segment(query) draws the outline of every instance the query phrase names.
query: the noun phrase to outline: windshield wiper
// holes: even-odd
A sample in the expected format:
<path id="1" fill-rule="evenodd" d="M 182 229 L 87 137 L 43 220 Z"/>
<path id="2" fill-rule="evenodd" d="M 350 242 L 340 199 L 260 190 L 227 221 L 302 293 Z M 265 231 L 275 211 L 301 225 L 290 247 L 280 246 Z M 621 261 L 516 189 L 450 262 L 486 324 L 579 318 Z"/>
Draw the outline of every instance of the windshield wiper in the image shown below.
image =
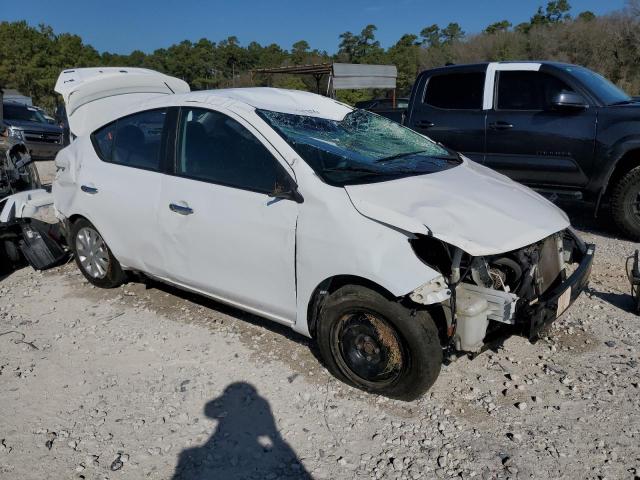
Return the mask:
<path id="1" fill-rule="evenodd" d="M 361 167 L 352 165 L 346 165 L 343 167 L 330 167 L 322 169 L 325 172 L 356 172 L 367 173 L 371 174 L 382 175 L 387 174 L 379 170 L 369 169 L 365 167 Z"/>
<path id="2" fill-rule="evenodd" d="M 416 155 L 427 151 L 429 150 L 424 150 L 420 151 L 410 152 L 401 153 L 382 158 L 375 160 L 375 163 L 381 163 L 397 159 L 408 156 Z"/>

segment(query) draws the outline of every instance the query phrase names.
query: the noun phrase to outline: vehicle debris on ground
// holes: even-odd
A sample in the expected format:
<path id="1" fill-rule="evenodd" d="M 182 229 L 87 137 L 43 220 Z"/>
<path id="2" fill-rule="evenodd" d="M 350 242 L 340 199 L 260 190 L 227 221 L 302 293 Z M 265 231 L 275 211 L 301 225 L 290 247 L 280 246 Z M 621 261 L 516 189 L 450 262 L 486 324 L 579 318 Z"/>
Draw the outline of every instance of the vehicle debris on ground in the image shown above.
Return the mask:
<path id="1" fill-rule="evenodd" d="M 1 137 L 0 146 L 0 271 L 10 271 L 26 263 L 38 270 L 49 268 L 58 264 L 66 259 L 68 255 L 59 222 L 54 213 L 53 196 L 50 191 L 42 186 L 37 170 L 24 143 L 12 141 L 6 136 Z"/>

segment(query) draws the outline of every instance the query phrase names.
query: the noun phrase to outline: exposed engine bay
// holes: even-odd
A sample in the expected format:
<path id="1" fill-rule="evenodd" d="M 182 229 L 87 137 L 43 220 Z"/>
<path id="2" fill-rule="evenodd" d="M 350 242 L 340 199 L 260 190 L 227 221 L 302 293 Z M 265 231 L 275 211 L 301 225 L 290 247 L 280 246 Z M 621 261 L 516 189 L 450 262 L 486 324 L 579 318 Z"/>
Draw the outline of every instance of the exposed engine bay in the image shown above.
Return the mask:
<path id="1" fill-rule="evenodd" d="M 510 325 L 533 338 L 544 325 L 558 316 L 564 311 L 586 285 L 593 255 L 593 246 L 584 244 L 571 229 L 567 229 L 520 249 L 497 255 L 472 257 L 461 250 L 431 237 L 419 236 L 411 241 L 414 251 L 426 263 L 439 271 L 446 284 L 445 299 L 436 298 L 443 291 L 436 288 L 438 281 L 422 287 L 411 294 L 411 299 L 418 303 L 429 304 L 440 303 L 444 306 L 448 324 L 448 337 L 457 350 L 472 352 L 480 351 L 488 334 L 504 325 Z M 573 279 L 580 285 L 573 285 L 567 280 Z M 581 268 L 580 277 L 572 275 Z"/>
<path id="2" fill-rule="evenodd" d="M 39 270 L 49 268 L 62 262 L 67 256 L 60 225 L 54 213 L 52 194 L 41 185 L 37 170 L 24 144 L 16 143 L 1 151 L 0 160 L 0 271 L 10 271 L 26 263 Z"/>

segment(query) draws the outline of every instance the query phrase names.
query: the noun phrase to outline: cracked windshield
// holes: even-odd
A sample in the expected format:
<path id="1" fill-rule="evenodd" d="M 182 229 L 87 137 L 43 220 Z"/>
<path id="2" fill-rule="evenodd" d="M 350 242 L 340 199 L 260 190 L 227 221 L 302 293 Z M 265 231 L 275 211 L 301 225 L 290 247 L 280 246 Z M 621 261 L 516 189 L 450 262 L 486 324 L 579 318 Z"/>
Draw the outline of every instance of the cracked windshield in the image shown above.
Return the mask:
<path id="1" fill-rule="evenodd" d="M 355 110 L 349 113 L 341 120 L 336 120 L 261 110 L 261 115 L 296 151 L 326 183 L 337 186 L 384 181 L 394 178 L 433 173 L 455 167 L 461 163 L 458 156 L 425 137 L 383 117 L 361 110 Z"/>

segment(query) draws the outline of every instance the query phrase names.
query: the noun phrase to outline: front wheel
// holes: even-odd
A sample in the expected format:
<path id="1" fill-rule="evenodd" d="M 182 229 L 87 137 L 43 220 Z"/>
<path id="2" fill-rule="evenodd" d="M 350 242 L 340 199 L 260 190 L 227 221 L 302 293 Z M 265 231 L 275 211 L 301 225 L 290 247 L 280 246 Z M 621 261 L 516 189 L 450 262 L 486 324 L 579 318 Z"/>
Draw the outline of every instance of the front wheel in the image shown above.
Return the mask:
<path id="1" fill-rule="evenodd" d="M 373 393 L 404 400 L 413 400 L 429 389 L 435 381 L 440 371 L 442 360 L 442 352 L 437 327 L 427 311 L 413 311 L 368 288 L 353 285 L 340 288 L 328 297 L 321 309 L 317 332 L 317 343 L 324 362 L 333 375 L 351 385 Z"/>
<path id="2" fill-rule="evenodd" d="M 121 285 L 127 279 L 119 263 L 96 228 L 87 219 L 79 219 L 73 225 L 71 231 L 71 246 L 74 252 L 75 260 L 77 265 L 81 272 L 88 281 L 94 285 L 103 288 L 114 288 Z"/>
<path id="3" fill-rule="evenodd" d="M 614 221 L 620 230 L 631 239 L 635 241 L 640 241 L 640 167 L 636 167 L 627 173 L 613 186 L 610 201 L 611 214 Z"/>

